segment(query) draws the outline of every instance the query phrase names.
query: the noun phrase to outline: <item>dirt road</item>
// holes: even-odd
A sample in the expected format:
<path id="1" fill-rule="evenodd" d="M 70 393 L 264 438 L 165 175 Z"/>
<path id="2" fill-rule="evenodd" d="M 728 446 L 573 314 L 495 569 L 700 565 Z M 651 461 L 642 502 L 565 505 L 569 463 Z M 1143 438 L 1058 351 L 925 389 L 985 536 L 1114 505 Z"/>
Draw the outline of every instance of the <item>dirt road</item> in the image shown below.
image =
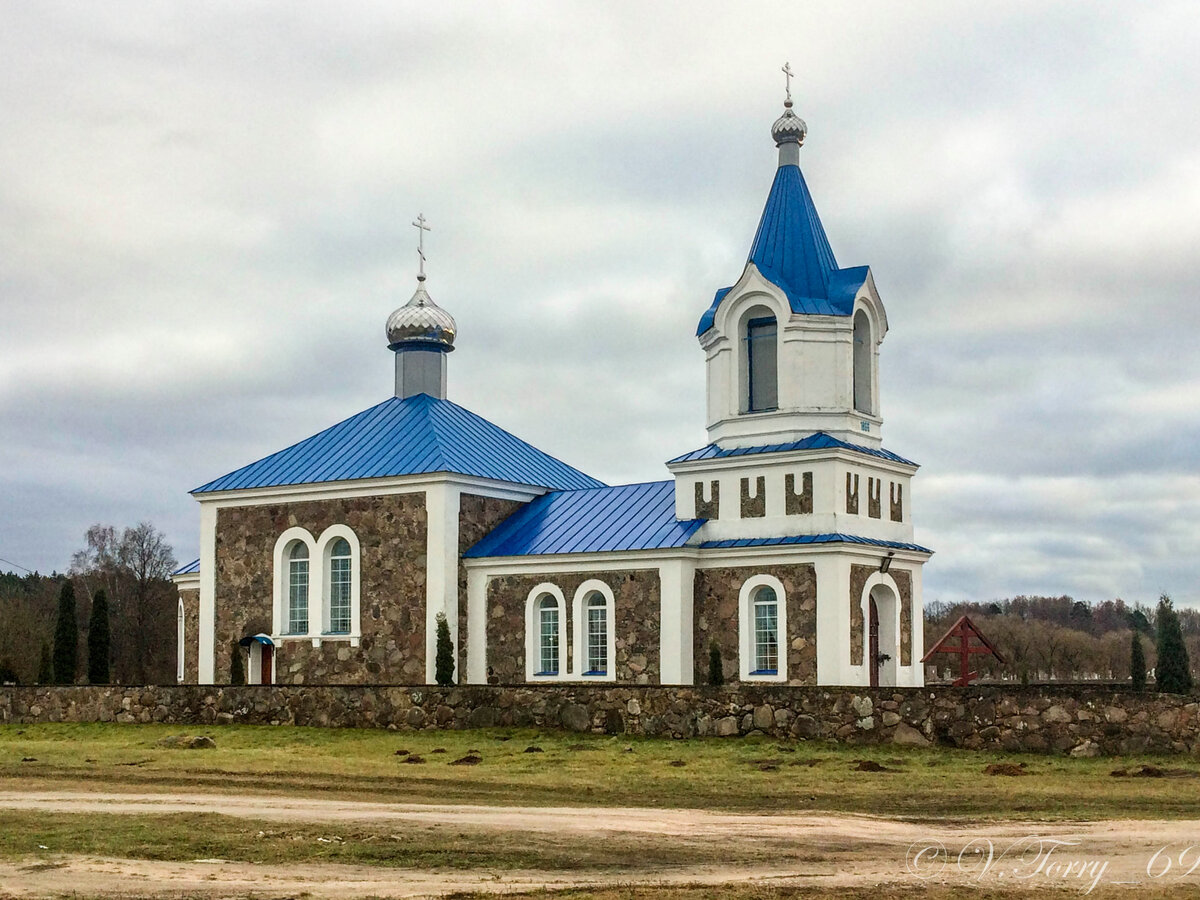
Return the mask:
<path id="1" fill-rule="evenodd" d="M 744 815 L 691 810 L 502 807 L 374 803 L 322 798 L 165 793 L 26 792 L 0 791 L 0 809 L 74 813 L 139 814 L 210 813 L 284 823 L 384 823 L 395 829 L 433 824 L 468 829 L 486 841 L 489 834 L 568 835 L 583 842 L 622 836 L 644 842 L 701 841 L 713 847 L 712 865 L 648 867 L 633 859 L 618 871 L 421 870 L 333 864 L 291 864 L 277 867 L 219 860 L 165 861 L 91 858 L 53 853 L 0 864 L 0 892 L 22 897 L 56 895 L 85 889 L 89 895 L 281 896 L 307 893 L 315 897 L 427 897 L 462 891 L 516 891 L 539 887 L 642 883 L 743 883 L 751 879 L 840 885 L 929 880 L 964 884 L 976 879 L 995 887 L 1007 884 L 1087 890 L 1089 885 L 1138 884 L 1148 887 L 1185 883 L 1200 887 L 1200 850 L 1200 821 L 1112 821 L 1066 825 L 1010 822 L 980 826 L 911 823 L 882 817 L 843 815 Z M 775 865 L 722 865 L 722 859 L 747 858 L 765 845 L 794 848 Z"/>

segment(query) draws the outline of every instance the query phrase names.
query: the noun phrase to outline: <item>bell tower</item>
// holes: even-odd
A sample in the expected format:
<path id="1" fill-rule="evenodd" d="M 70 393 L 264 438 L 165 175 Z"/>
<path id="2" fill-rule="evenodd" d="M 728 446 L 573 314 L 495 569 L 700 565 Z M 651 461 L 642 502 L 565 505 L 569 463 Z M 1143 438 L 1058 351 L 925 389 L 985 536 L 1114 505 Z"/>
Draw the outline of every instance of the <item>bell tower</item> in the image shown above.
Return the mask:
<path id="1" fill-rule="evenodd" d="M 807 133 L 807 125 L 794 111 L 789 88 L 782 114 L 770 130 L 778 151 L 777 170 L 742 275 L 733 286 L 719 290 L 699 324 L 697 336 L 707 358 L 707 425 L 710 441 L 723 448 L 767 446 L 795 442 L 821 431 L 839 440 L 874 448 L 881 446 L 877 351 L 887 331 L 887 318 L 868 267 L 839 268 L 798 162 Z"/>

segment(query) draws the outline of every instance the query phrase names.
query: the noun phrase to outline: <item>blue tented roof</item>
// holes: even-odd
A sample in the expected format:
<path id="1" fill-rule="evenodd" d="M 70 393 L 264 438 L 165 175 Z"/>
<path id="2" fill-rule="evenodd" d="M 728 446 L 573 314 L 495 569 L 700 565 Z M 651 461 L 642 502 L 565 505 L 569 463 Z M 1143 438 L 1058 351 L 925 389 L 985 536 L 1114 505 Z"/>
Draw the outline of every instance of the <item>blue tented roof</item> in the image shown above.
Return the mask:
<path id="1" fill-rule="evenodd" d="M 794 314 L 847 316 L 852 315 L 854 298 L 868 276 L 868 267 L 839 268 L 802 173 L 797 165 L 785 165 L 778 168 L 748 258 L 765 278 L 783 291 Z M 701 318 L 697 331 L 698 336 L 712 327 L 717 307 L 730 289 L 725 287 L 717 292 L 710 307 Z"/>
<path id="2" fill-rule="evenodd" d="M 916 467 L 915 463 L 887 450 L 871 448 L 842 441 L 822 432 L 817 432 L 801 441 L 756 447 L 721 448 L 714 444 L 689 452 L 669 461 L 668 465 L 678 463 L 725 457 L 805 450 L 844 449 Z"/>
<path id="3" fill-rule="evenodd" d="M 452 473 L 559 490 L 599 487 L 603 483 L 548 455 L 475 414 L 447 400 L 420 394 L 405 399 L 391 398 L 294 445 L 201 486 L 191 493 L 198 493 L 434 473 Z"/>
<path id="4" fill-rule="evenodd" d="M 775 538 L 757 538 L 704 541 L 699 546 L 703 549 L 715 549 L 832 543 L 848 543 L 880 547 L 889 549 L 914 551 L 932 554 L 933 551 L 916 544 L 863 537 L 841 533 L 826 533 L 826 534 L 791 536 Z"/>
<path id="5" fill-rule="evenodd" d="M 704 520 L 678 520 L 675 516 L 674 481 L 659 482 L 550 493 L 536 499 L 512 515 L 463 555 L 470 558 L 575 553 L 591 553 L 672 548 L 684 546 Z"/>
<path id="6" fill-rule="evenodd" d="M 198 559 L 181 567 L 172 573 L 172 577 L 181 575 L 194 574 L 198 574 L 200 570 L 200 560 Z"/>

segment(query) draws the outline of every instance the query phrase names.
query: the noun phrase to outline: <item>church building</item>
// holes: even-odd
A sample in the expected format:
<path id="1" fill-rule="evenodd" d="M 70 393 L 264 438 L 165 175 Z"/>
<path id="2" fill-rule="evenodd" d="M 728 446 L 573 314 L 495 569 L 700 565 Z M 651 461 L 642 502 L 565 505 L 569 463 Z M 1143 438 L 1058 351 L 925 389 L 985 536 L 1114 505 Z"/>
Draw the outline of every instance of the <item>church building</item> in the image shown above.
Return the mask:
<path id="1" fill-rule="evenodd" d="M 798 163 L 807 125 L 793 112 L 790 94 L 772 130 L 779 163 L 744 269 L 700 314 L 696 337 L 705 357 L 708 444 L 666 462 L 669 479 L 613 487 L 550 456 L 447 398 L 447 371 L 458 325 L 426 290 L 423 251 L 416 293 L 386 320 L 387 347 L 395 354 L 395 395 L 315 435 L 199 487 L 200 558 L 174 575 L 179 591 L 179 681 L 228 684 L 237 655 L 250 684 L 434 684 L 437 617 L 444 613 L 455 649 L 457 683 L 543 683 L 706 684 L 712 647 L 719 648 L 725 681 L 810 685 L 923 685 L 921 568 L 932 552 L 914 543 L 911 482 L 918 465 L 882 447 L 877 358 L 889 324 L 869 267 L 839 268 Z"/>

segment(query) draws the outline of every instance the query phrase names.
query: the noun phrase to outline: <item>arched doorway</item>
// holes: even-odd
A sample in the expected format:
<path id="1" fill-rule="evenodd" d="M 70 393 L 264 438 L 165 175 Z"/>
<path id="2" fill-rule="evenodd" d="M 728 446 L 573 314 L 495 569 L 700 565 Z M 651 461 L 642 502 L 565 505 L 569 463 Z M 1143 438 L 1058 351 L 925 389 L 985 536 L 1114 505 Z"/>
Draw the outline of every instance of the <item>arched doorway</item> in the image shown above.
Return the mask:
<path id="1" fill-rule="evenodd" d="M 868 662 L 871 686 L 891 686 L 897 684 L 899 654 L 898 613 L 898 599 L 894 590 L 887 584 L 876 584 L 869 592 L 869 633 Z"/>
<path id="2" fill-rule="evenodd" d="M 879 616 L 876 602 L 873 596 L 869 598 L 868 657 L 867 661 L 869 670 L 870 686 L 874 688 L 879 686 L 879 666 L 878 662 L 880 654 L 879 645 Z"/>
<path id="3" fill-rule="evenodd" d="M 239 642 L 240 646 L 248 647 L 247 684 L 255 684 L 268 685 L 273 684 L 274 666 L 274 644 L 270 637 L 264 634 L 257 634 L 243 638 Z"/>

